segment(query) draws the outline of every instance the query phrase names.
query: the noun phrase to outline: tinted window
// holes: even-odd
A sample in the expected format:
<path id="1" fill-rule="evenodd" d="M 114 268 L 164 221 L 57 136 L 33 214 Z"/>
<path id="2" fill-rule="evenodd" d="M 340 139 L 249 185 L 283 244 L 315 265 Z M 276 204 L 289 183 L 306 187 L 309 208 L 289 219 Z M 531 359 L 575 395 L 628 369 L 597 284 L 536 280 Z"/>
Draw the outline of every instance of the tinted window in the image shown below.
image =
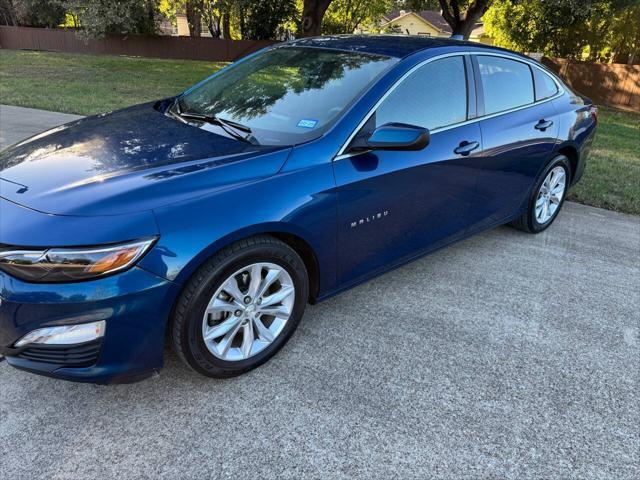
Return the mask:
<path id="1" fill-rule="evenodd" d="M 488 56 L 477 56 L 484 96 L 485 114 L 490 114 L 529 104 L 534 102 L 534 91 L 533 80 L 530 67 L 524 63 L 500 57 Z"/>
<path id="2" fill-rule="evenodd" d="M 467 94 L 464 61 L 462 56 L 446 58 L 429 63 L 421 67 L 399 84 L 376 110 L 376 127 L 387 123 L 396 122 L 409 124 L 433 129 L 461 122 L 466 120 L 467 102 Z"/>
<path id="3" fill-rule="evenodd" d="M 537 68 L 533 69 L 535 81 L 535 92 L 536 100 L 540 100 L 554 96 L 558 92 L 558 88 L 556 84 L 552 78 L 547 74 Z"/>
<path id="4" fill-rule="evenodd" d="M 180 111 L 216 116 L 248 126 L 261 144 L 293 144 L 310 140 L 321 135 L 353 100 L 384 71 L 398 61 L 389 57 L 348 51 L 328 50 L 317 48 L 284 47 L 274 49 L 230 66 L 180 98 Z"/>

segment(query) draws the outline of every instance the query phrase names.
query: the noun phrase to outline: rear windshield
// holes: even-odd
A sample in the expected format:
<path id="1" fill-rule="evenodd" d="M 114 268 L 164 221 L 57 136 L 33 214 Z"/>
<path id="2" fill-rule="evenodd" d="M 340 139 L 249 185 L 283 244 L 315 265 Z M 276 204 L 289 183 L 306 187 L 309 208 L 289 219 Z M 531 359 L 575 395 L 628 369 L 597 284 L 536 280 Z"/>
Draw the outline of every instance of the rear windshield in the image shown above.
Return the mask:
<path id="1" fill-rule="evenodd" d="M 182 96 L 179 101 L 180 111 L 214 116 L 242 124 L 250 128 L 255 139 L 262 145 L 291 145 L 311 140 L 322 135 L 359 94 L 398 59 L 356 52 L 314 48 L 294 47 L 279 47 L 227 67 L 204 83 Z M 204 124 L 203 128 L 218 128 Z"/>

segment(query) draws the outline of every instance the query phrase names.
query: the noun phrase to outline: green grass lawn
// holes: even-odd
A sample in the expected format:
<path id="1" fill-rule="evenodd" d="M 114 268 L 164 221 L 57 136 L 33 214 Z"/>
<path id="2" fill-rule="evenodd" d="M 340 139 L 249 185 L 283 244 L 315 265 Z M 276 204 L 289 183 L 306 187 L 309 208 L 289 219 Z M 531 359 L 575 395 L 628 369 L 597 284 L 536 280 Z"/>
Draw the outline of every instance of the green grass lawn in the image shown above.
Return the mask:
<path id="1" fill-rule="evenodd" d="M 223 63 L 189 61 L 185 60 L 166 60 L 131 57 L 81 55 L 44 52 L 0 50 L 0 103 L 85 115 L 95 114 L 173 95 L 205 78 L 223 66 Z"/>
<path id="2" fill-rule="evenodd" d="M 224 65 L 219 63 L 108 56 L 79 55 L 56 53 L 0 50 L 0 103 L 78 114 L 94 114 L 172 95 L 206 77 Z M 570 192 L 570 200 L 613 210 L 640 215 L 640 114 L 626 113 L 601 108 L 599 129 L 583 180 Z"/>
<path id="3" fill-rule="evenodd" d="M 621 112 L 600 108 L 599 124 L 591 154 L 588 159 L 586 172 L 580 182 L 570 190 L 569 199 L 575 201 L 586 204 L 618 211 L 640 215 L 640 114 Z"/>

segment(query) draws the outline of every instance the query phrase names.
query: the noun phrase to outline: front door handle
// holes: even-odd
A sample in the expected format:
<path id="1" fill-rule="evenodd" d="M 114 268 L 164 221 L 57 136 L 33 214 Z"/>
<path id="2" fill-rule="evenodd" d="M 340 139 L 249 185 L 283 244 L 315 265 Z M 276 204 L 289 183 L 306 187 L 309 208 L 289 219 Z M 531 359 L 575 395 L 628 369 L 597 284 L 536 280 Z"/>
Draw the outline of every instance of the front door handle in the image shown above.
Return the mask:
<path id="1" fill-rule="evenodd" d="M 541 131 L 545 131 L 545 130 L 553 125 L 553 121 L 547 121 L 543 119 L 541 119 L 535 126 L 534 128 Z"/>
<path id="2" fill-rule="evenodd" d="M 475 141 L 470 142 L 468 141 L 462 141 L 458 147 L 454 149 L 454 153 L 465 156 L 469 155 L 470 153 L 479 147 L 479 142 Z"/>

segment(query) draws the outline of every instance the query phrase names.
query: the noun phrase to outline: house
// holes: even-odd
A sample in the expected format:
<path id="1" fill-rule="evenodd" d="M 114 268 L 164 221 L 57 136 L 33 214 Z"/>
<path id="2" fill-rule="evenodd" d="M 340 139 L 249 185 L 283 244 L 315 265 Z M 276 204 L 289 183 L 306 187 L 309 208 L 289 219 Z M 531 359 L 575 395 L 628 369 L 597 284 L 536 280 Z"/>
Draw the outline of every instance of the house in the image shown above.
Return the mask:
<path id="1" fill-rule="evenodd" d="M 416 12 L 401 10 L 395 10 L 383 16 L 381 21 L 377 28 L 378 32 L 384 32 L 405 34 L 412 35 L 423 35 L 437 37 L 450 37 L 452 33 L 452 29 L 441 14 L 437 11 L 425 10 Z M 487 44 L 492 44 L 494 40 L 485 33 L 483 24 L 479 22 L 470 35 L 470 40 Z"/>
<path id="2" fill-rule="evenodd" d="M 416 12 L 401 10 L 395 10 L 383 16 L 380 28 L 384 31 L 413 35 L 422 35 L 438 37 L 449 37 L 452 31 L 451 28 L 439 12 L 427 10 Z"/>
<path id="3" fill-rule="evenodd" d="M 163 16 L 158 23 L 158 34 L 166 36 L 174 36 L 178 34 L 178 30 L 177 28 L 170 19 Z"/>
<path id="4" fill-rule="evenodd" d="M 176 13 L 176 34 L 179 36 L 190 36 L 189 26 L 186 14 L 182 12 Z M 201 37 L 211 37 L 211 33 L 210 33 L 206 24 L 202 20 L 201 25 Z"/>

